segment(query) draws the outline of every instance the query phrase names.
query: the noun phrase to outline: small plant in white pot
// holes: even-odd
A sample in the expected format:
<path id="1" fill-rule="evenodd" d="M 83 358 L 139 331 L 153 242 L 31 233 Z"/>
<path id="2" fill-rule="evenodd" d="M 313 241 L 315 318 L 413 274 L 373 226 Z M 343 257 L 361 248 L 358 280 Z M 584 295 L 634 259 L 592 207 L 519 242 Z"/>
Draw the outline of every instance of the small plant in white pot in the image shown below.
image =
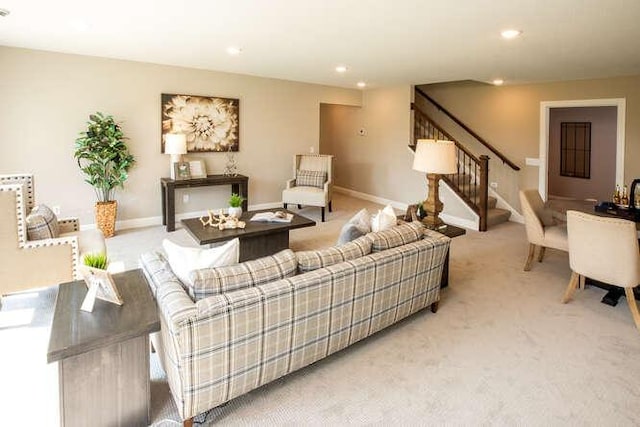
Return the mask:
<path id="1" fill-rule="evenodd" d="M 245 198 L 233 192 L 229 200 L 229 205 L 228 214 L 233 217 L 240 218 L 243 212 L 242 208 L 242 204 Z"/>

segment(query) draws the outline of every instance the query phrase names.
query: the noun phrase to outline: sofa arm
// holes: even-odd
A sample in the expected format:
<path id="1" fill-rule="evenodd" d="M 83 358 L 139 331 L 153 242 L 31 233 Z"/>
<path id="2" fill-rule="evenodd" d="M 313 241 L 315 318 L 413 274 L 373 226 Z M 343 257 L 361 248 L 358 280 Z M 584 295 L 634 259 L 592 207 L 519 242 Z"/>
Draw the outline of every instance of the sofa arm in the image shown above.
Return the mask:
<path id="1" fill-rule="evenodd" d="M 287 189 L 295 187 L 296 179 L 294 178 L 286 181 L 286 187 Z"/>
<path id="2" fill-rule="evenodd" d="M 152 292 L 156 300 L 160 313 L 166 320 L 167 324 L 173 333 L 177 331 L 180 325 L 184 322 L 196 316 L 197 312 L 196 306 L 186 292 L 179 279 L 175 276 L 168 263 L 161 254 L 155 252 L 142 254 L 140 260 L 140 264 L 149 283 Z"/>
<path id="3" fill-rule="evenodd" d="M 72 218 L 66 218 L 58 219 L 58 225 L 60 233 L 68 233 L 72 232 L 79 231 L 79 222 L 78 218 L 70 217 Z"/>

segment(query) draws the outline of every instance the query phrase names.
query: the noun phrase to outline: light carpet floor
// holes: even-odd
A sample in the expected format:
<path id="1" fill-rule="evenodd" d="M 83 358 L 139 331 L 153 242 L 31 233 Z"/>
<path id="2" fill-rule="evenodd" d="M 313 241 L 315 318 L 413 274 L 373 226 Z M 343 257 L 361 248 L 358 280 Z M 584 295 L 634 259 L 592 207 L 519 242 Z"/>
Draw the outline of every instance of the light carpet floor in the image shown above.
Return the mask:
<path id="1" fill-rule="evenodd" d="M 615 308 L 599 303 L 604 291 L 593 287 L 577 292 L 573 301 L 565 306 L 559 302 L 570 276 L 567 254 L 549 249 L 543 263 L 535 263 L 530 273 L 522 271 L 527 249 L 524 226 L 506 222 L 485 233 L 470 232 L 452 240 L 450 287 L 443 291 L 438 314 L 425 310 L 341 352 L 232 401 L 200 418 L 201 425 L 380 425 L 563 425 L 626 426 L 639 425 L 640 334 L 635 327 L 624 298 Z M 0 314 L 0 425 L 58 426 L 57 367 L 46 364 L 46 351 L 55 287 L 35 293 L 5 297 Z M 160 247 L 163 237 L 185 245 L 194 243 L 183 229 L 167 234 L 161 226 L 123 231 L 108 241 L 109 255 L 125 269 L 136 268 L 139 252 Z M 291 247 L 296 250 L 328 246 L 334 242 L 343 223 L 360 208 L 379 209 L 377 205 L 338 195 L 328 222 L 292 232 Z M 152 421 L 154 426 L 177 426 L 177 413 L 155 355 L 152 359 Z M 319 210 L 303 209 L 301 213 L 318 220 Z"/>

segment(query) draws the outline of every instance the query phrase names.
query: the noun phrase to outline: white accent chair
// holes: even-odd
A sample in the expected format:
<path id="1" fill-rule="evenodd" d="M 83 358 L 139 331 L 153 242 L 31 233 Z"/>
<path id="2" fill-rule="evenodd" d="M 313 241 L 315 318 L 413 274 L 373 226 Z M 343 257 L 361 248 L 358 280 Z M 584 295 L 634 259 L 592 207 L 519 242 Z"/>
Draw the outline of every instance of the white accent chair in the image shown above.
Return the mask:
<path id="1" fill-rule="evenodd" d="M 293 171 L 294 178 L 287 181 L 285 189 L 282 194 L 284 208 L 286 209 L 288 204 L 297 204 L 300 209 L 304 205 L 321 207 L 321 213 L 322 223 L 325 219 L 325 206 L 331 213 L 332 209 L 333 162 L 333 155 L 305 155 L 299 154 L 294 156 Z M 327 174 L 323 181 L 316 186 L 306 185 L 299 185 L 299 179 L 300 171 L 304 171 L 321 172 Z"/>
<path id="2" fill-rule="evenodd" d="M 93 252 L 106 252 L 106 248 L 104 238 L 100 230 L 88 230 L 80 232 L 77 218 L 58 219 L 59 237 L 39 240 L 28 241 L 26 217 L 34 206 L 34 184 L 32 175 L 0 175 L 0 256 L 3 260 L 0 264 L 0 297 L 7 294 L 67 282 L 79 278 L 78 266 L 83 254 Z"/>
<path id="3" fill-rule="evenodd" d="M 636 326 L 640 331 L 640 314 L 634 295 L 633 288 L 640 284 L 640 254 L 636 226 L 634 222 L 616 218 L 608 218 L 575 211 L 567 211 L 567 221 L 570 265 L 572 272 L 571 278 L 561 302 L 567 303 L 572 297 L 581 276 L 624 288 L 627 301 Z"/>
<path id="4" fill-rule="evenodd" d="M 537 190 L 533 189 L 519 191 L 519 195 L 524 218 L 527 237 L 529 244 L 529 253 L 524 267 L 524 271 L 530 271 L 536 247 L 539 247 L 538 263 L 543 261 L 546 247 L 568 252 L 569 248 L 568 245 L 566 225 L 560 223 L 554 219 L 554 214 L 550 209 L 546 208 Z"/>

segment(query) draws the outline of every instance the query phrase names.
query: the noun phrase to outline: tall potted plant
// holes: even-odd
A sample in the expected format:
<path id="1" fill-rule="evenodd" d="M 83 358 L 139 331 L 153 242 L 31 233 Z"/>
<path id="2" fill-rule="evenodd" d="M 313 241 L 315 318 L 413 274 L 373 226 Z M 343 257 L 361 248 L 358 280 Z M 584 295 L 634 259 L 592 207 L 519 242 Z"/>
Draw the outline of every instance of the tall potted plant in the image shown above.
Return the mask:
<path id="1" fill-rule="evenodd" d="M 93 186 L 98 200 L 96 204 L 96 224 L 106 237 L 112 237 L 115 232 L 115 222 L 117 210 L 117 202 L 113 199 L 116 187 L 122 187 L 128 176 L 128 172 L 135 162 L 134 158 L 129 152 L 125 142 L 125 138 L 120 126 L 111 115 L 106 115 L 99 112 L 90 115 L 87 124 L 87 130 L 80 133 L 80 137 L 76 139 L 74 156 L 77 160 L 79 167 L 87 177 L 85 181 Z"/>

